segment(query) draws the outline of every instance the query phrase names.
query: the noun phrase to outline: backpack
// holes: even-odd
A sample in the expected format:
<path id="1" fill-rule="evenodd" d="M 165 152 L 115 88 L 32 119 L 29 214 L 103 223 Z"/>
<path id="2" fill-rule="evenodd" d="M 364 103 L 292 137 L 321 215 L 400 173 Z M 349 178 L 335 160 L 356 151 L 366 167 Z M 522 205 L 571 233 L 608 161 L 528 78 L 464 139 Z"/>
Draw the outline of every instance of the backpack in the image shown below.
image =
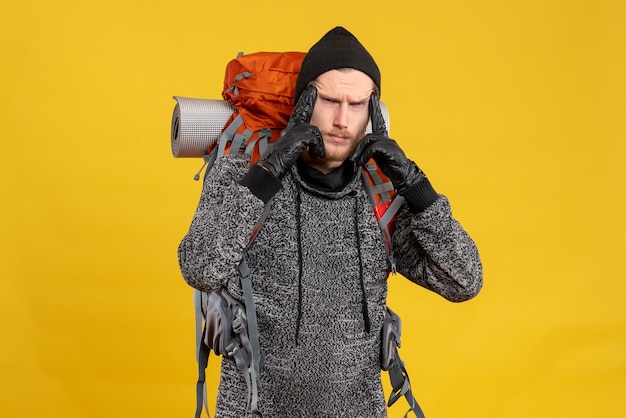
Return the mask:
<path id="1" fill-rule="evenodd" d="M 223 100 L 200 99 L 174 96 L 177 102 L 173 112 L 171 128 L 171 147 L 174 158 L 203 158 L 203 165 L 193 178 L 198 181 L 202 170 L 206 167 L 205 178 L 218 157 L 228 154 L 248 154 L 252 165 L 279 136 L 290 118 L 293 107 L 296 81 L 305 52 L 258 52 L 246 55 L 241 53 L 227 64 L 222 94 Z M 259 372 L 262 362 L 262 354 L 259 347 L 256 317 L 248 268 L 244 256 L 239 266 L 241 284 L 244 296 L 244 305 L 236 300 L 223 288 L 209 293 L 194 290 L 196 317 L 196 352 L 199 371 L 196 387 L 196 418 L 200 417 L 203 405 L 208 412 L 205 379 L 210 350 L 216 354 L 234 358 L 248 385 L 248 411 L 261 415 L 258 409 Z M 395 313 L 387 308 L 382 332 L 381 369 L 389 372 L 392 391 L 387 406 L 391 406 L 403 395 L 410 406 L 405 417 L 412 411 L 419 418 L 425 418 L 413 396 L 408 374 L 398 353 L 400 345 L 401 321 Z M 364 183 L 366 187 L 387 248 L 389 271 L 395 275 L 396 270 L 392 246 L 393 228 L 396 214 L 404 199 L 395 193 L 393 185 L 371 159 L 362 170 Z M 266 207 L 259 223 L 249 240 L 248 246 L 260 228 L 269 210 L 271 201 Z M 388 128 L 389 118 L 386 106 L 381 101 L 380 106 Z M 368 123 L 367 132 L 371 132 L 371 123 Z"/>

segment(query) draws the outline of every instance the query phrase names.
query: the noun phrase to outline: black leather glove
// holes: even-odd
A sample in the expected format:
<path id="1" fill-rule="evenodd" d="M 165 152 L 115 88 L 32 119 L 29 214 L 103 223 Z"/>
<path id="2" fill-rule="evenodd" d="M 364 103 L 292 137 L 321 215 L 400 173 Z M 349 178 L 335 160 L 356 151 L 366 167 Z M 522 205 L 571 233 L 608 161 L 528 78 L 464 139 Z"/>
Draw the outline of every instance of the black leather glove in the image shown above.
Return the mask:
<path id="1" fill-rule="evenodd" d="M 375 93 L 370 96 L 370 116 L 372 124 L 372 132 L 364 137 L 357 145 L 350 158 L 353 161 L 358 165 L 365 165 L 372 157 L 384 174 L 388 176 L 398 193 L 401 194 L 409 189 L 425 178 L 424 174 L 417 166 L 414 162 L 407 158 L 405 154 L 395 141 L 389 138 L 385 125 L 385 122 L 380 109 L 379 98 Z"/>
<path id="2" fill-rule="evenodd" d="M 317 93 L 316 88 L 310 85 L 307 90 L 303 92 L 295 106 L 288 124 L 281 134 L 280 138 L 270 150 L 256 162 L 258 165 L 264 168 L 277 178 L 282 178 L 299 157 L 302 152 L 308 147 L 311 158 L 325 158 L 325 150 L 323 142 L 323 138 L 318 128 L 309 124 L 310 118 L 316 101 Z"/>

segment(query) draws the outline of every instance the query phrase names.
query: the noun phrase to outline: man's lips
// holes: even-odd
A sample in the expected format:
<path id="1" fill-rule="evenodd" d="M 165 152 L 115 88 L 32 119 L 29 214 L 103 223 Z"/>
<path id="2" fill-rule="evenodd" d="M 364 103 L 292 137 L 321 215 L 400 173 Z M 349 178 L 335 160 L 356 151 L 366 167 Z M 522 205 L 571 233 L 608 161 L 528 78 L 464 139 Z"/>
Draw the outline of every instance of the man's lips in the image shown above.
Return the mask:
<path id="1" fill-rule="evenodd" d="M 329 141 L 335 143 L 343 143 L 348 141 L 348 138 L 344 136 L 340 135 L 336 135 L 330 134 L 328 136 Z"/>

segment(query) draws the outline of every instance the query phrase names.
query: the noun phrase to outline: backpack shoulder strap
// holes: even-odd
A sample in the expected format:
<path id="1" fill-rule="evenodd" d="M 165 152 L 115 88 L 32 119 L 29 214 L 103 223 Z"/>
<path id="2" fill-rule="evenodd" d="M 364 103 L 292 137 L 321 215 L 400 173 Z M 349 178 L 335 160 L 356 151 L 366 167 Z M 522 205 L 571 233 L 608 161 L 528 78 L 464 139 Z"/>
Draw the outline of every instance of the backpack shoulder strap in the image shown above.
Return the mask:
<path id="1" fill-rule="evenodd" d="M 393 244 L 392 239 L 396 217 L 398 211 L 404 201 L 403 197 L 396 194 L 393 186 L 391 182 L 378 167 L 373 159 L 363 166 L 362 174 L 364 183 L 369 195 L 374 211 L 375 215 L 384 238 L 387 250 L 389 270 L 392 274 L 396 274 L 396 265 L 393 253 Z"/>
<path id="2" fill-rule="evenodd" d="M 272 198 L 266 203 L 256 228 L 255 228 L 251 235 L 239 265 L 240 277 L 240 283 L 243 291 L 247 322 L 247 334 L 250 345 L 250 363 L 248 367 L 248 372 L 250 377 L 249 396 L 249 410 L 254 413 L 260 415 L 258 404 L 258 394 L 260 386 L 260 371 L 262 359 L 262 354 L 259 340 L 258 325 L 249 268 L 245 256 L 248 248 L 257 235 L 261 227 L 269 214 L 272 203 Z"/>
<path id="3" fill-rule="evenodd" d="M 414 397 L 412 391 L 410 380 L 404 364 L 400 358 L 396 348 L 397 360 L 388 371 L 389 376 L 392 389 L 388 403 L 389 408 L 402 396 L 404 396 L 409 405 L 409 410 L 405 413 L 404 418 L 407 418 L 409 414 L 412 410 L 417 418 L 425 418 L 424 414 Z"/>
<path id="4" fill-rule="evenodd" d="M 209 347 L 203 343 L 203 318 L 202 313 L 203 299 L 209 295 L 194 288 L 193 296 L 194 300 L 196 341 L 196 359 L 198 367 L 198 379 L 196 385 L 196 410 L 194 416 L 196 418 L 200 418 L 202 411 L 203 405 L 210 417 L 206 392 L 206 371 L 208 364 L 210 353 Z"/>
<path id="5" fill-rule="evenodd" d="M 403 395 L 409 404 L 409 410 L 405 413 L 404 418 L 412 411 L 417 418 L 425 418 L 424 414 L 413 395 L 409 376 L 404 364 L 399 355 L 398 349 L 401 344 L 401 329 L 402 325 L 400 317 L 387 306 L 383 325 L 381 343 L 381 368 L 388 372 L 392 389 L 387 406 L 390 407 Z"/>
<path id="6" fill-rule="evenodd" d="M 249 354 L 249 358 L 243 358 L 240 350 L 233 355 L 239 369 L 244 373 L 244 377 L 248 387 L 248 410 L 259 415 L 258 402 L 258 396 L 260 385 L 260 371 L 262 360 L 262 355 L 259 340 L 258 326 L 250 276 L 250 271 L 245 258 L 246 251 L 258 233 L 271 209 L 272 199 L 265 205 L 258 224 L 250 236 L 239 265 L 240 281 L 243 293 L 247 324 L 241 323 L 235 324 L 241 327 L 239 334 L 242 340 L 242 344 L 246 347 Z M 198 367 L 198 379 L 196 385 L 196 405 L 195 418 L 200 418 L 203 407 L 206 411 L 210 418 L 206 389 L 206 371 L 211 350 L 203 341 L 204 333 L 204 320 L 202 310 L 205 298 L 209 297 L 209 293 L 194 289 L 194 302 L 196 327 L 196 356 Z"/>
<path id="7" fill-rule="evenodd" d="M 379 226 L 383 235 L 387 249 L 389 267 L 392 274 L 396 274 L 396 266 L 393 254 L 393 234 L 398 211 L 405 199 L 401 196 L 396 194 L 391 182 L 377 166 L 374 160 L 370 160 L 364 167 L 362 172 L 365 184 L 369 194 Z M 383 341 L 381 346 L 384 350 L 383 370 L 387 370 L 392 388 L 388 403 L 389 408 L 403 395 L 409 404 L 409 409 L 403 418 L 407 418 L 411 411 L 419 418 L 425 418 L 422 410 L 413 396 L 409 376 L 403 362 L 400 358 L 398 350 L 400 346 L 401 320 L 399 316 L 387 307 L 383 328 Z"/>

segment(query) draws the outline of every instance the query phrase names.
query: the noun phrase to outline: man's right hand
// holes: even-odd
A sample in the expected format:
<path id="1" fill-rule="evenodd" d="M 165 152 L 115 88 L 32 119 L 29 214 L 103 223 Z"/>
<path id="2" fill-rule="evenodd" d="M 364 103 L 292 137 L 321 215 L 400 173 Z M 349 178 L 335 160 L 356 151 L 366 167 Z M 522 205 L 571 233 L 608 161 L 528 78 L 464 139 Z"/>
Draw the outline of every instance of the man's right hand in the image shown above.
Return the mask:
<path id="1" fill-rule="evenodd" d="M 282 178 L 293 164 L 296 162 L 302 152 L 308 147 L 311 158 L 325 158 L 325 150 L 321 133 L 317 127 L 310 125 L 310 120 L 317 97 L 317 92 L 314 86 L 310 86 L 301 95 L 293 110 L 290 120 L 286 128 L 282 132 L 280 137 L 269 151 L 258 160 L 257 164 L 265 169 L 278 178 Z"/>

